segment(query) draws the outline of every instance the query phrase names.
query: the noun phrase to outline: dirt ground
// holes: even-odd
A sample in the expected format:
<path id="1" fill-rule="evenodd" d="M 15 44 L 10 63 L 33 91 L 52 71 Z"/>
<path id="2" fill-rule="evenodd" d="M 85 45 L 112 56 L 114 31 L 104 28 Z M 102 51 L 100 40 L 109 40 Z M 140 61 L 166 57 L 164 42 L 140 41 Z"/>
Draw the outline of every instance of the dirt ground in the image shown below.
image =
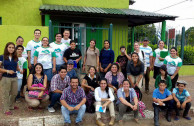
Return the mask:
<path id="1" fill-rule="evenodd" d="M 46 109 L 44 110 L 29 110 L 24 98 L 21 99 L 21 102 L 15 104 L 19 107 L 19 110 L 17 110 L 13 111 L 13 115 L 9 116 L 5 116 L 3 113 L 2 108 L 2 103 L 1 96 L 0 98 L 0 122 L 2 118 L 3 119 L 18 118 L 29 117 L 33 117 L 51 115 L 57 115 L 61 113 L 60 111 L 60 107 L 58 106 L 55 113 L 49 113 Z M 161 126 L 194 126 L 194 118 L 190 121 L 186 121 L 186 120 L 182 118 L 178 121 L 173 121 L 170 123 L 167 122 L 163 116 L 160 120 L 160 122 Z M 150 85 L 150 92 L 148 95 L 144 93 L 144 88 L 142 89 L 143 97 L 142 101 L 146 104 L 146 109 L 151 110 L 153 110 L 152 103 L 152 95 L 154 88 L 154 80 L 151 76 Z M 194 97 L 194 76 L 180 76 L 179 79 L 182 79 L 188 82 L 188 84 L 186 88 L 188 90 L 192 97 L 192 100 Z M 143 126 L 149 126 L 154 124 L 153 120 L 148 120 L 142 119 L 144 120 L 140 120 L 140 124 L 138 124 L 138 125 Z M 137 125 L 134 121 L 127 121 L 123 123 L 127 126 L 132 125 Z M 83 126 L 91 126 L 95 124 L 93 124 L 87 124 Z M 193 117 L 194 117 L 194 114 L 192 113 L 189 114 Z M 194 100 L 192 102 L 193 107 L 194 105 Z M 2 91 L 0 89 L 0 96 Z M 116 123 L 115 126 L 117 125 Z M 1 125 L 1 121 L 0 123 Z"/>

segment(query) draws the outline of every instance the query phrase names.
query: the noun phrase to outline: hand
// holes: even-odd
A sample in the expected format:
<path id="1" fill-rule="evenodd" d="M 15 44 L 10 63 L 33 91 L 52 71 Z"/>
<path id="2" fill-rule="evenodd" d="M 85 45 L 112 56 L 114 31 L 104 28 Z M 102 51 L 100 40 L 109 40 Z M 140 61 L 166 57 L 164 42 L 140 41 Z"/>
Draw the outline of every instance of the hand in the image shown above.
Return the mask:
<path id="1" fill-rule="evenodd" d="M 28 66 L 29 69 L 33 68 L 32 67 L 31 63 L 29 63 Z"/>
<path id="2" fill-rule="evenodd" d="M 160 106 L 164 106 L 162 105 L 164 104 L 161 100 L 158 102 Z"/>
<path id="3" fill-rule="evenodd" d="M 20 70 L 20 74 L 23 74 L 23 70 Z"/>
<path id="4" fill-rule="evenodd" d="M 38 87 L 38 90 L 40 90 L 44 91 L 46 89 L 43 87 Z"/>
<path id="5" fill-rule="evenodd" d="M 180 108 L 181 106 L 180 102 L 178 100 L 177 104 L 177 108 Z"/>
<path id="6" fill-rule="evenodd" d="M 79 59 L 76 59 L 76 63 L 80 62 L 79 61 Z"/>
<path id="7" fill-rule="evenodd" d="M 93 87 L 89 88 L 93 91 L 95 90 Z"/>
<path id="8" fill-rule="evenodd" d="M 43 96 L 43 92 L 41 92 L 38 94 L 38 98 L 41 98 Z"/>
<path id="9" fill-rule="evenodd" d="M 175 75 L 171 76 L 171 80 L 175 77 L 173 76 Z"/>
<path id="10" fill-rule="evenodd" d="M 79 110 L 81 106 L 79 105 L 78 105 L 74 107 L 74 110 Z"/>
<path id="11" fill-rule="evenodd" d="M 106 67 L 104 70 L 105 74 L 108 70 Z"/>
<path id="12" fill-rule="evenodd" d="M 181 107 L 183 110 L 186 106 L 186 102 L 183 102 L 181 106 Z"/>
<path id="13" fill-rule="evenodd" d="M 99 72 L 99 67 L 96 68 L 97 72 Z"/>
<path id="14" fill-rule="evenodd" d="M 135 105 L 132 107 L 133 111 L 136 111 L 137 109 L 137 105 Z"/>
<path id="15" fill-rule="evenodd" d="M 104 72 L 104 70 L 101 66 L 100 68 L 100 72 Z"/>
<path id="16" fill-rule="evenodd" d="M 117 88 L 113 87 L 115 93 L 117 93 Z"/>
<path id="17" fill-rule="evenodd" d="M 13 74 L 16 73 L 12 70 L 7 70 L 8 74 Z"/>
<path id="18" fill-rule="evenodd" d="M 85 65 L 83 65 L 82 70 L 85 71 Z"/>
<path id="19" fill-rule="evenodd" d="M 105 102 L 102 106 L 103 109 L 105 109 L 107 105 Z"/>
<path id="20" fill-rule="evenodd" d="M 137 86 L 138 88 L 138 84 L 137 82 L 134 86 L 136 87 Z"/>
<path id="21" fill-rule="evenodd" d="M 74 109 L 75 108 L 70 106 L 66 108 L 70 111 L 73 111 Z"/>
<path id="22" fill-rule="evenodd" d="M 144 71 L 144 76 L 146 73 L 146 71 Z"/>
<path id="23" fill-rule="evenodd" d="M 151 66 L 149 67 L 150 71 L 153 71 L 153 67 Z"/>
<path id="24" fill-rule="evenodd" d="M 159 57 L 158 59 L 161 61 L 163 61 L 163 58 Z"/>
<path id="25" fill-rule="evenodd" d="M 57 72 L 56 71 L 56 68 L 53 67 L 52 72 L 53 73 Z"/>

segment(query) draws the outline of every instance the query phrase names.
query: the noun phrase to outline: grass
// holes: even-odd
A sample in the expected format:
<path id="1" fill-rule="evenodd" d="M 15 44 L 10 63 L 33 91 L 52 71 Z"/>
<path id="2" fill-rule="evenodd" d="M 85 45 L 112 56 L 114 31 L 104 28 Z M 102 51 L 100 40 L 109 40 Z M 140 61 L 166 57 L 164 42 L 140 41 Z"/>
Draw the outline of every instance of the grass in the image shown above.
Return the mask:
<path id="1" fill-rule="evenodd" d="M 194 75 L 194 65 L 184 65 L 180 68 L 179 75 L 182 76 L 189 76 Z M 153 77 L 153 71 L 151 71 L 150 74 L 151 77 Z"/>

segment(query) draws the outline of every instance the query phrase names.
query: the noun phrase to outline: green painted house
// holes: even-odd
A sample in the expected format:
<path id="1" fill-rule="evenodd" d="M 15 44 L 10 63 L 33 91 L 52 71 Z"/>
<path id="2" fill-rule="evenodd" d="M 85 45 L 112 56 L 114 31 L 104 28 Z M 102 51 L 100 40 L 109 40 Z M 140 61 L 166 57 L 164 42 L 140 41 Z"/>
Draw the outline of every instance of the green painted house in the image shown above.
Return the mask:
<path id="1" fill-rule="evenodd" d="M 78 44 L 81 49 L 83 53 L 87 46 L 88 46 L 91 39 L 97 39 L 97 46 L 100 50 L 103 45 L 103 41 L 107 39 L 111 41 L 111 46 L 115 53 L 116 58 L 119 54 L 119 47 L 123 45 L 127 46 L 129 42 L 128 41 L 128 27 L 133 27 L 140 25 L 154 23 L 159 22 L 163 22 L 163 37 L 165 34 L 165 20 L 175 20 L 176 16 L 171 16 L 128 9 L 131 2 L 127 0 L 66 0 L 11 0 L 13 1 L 8 0 L 4 1 L 1 1 L 0 8 L 0 44 L 2 45 L 0 48 L 0 53 L 1 53 L 6 43 L 10 41 L 15 41 L 16 37 L 20 35 L 20 36 L 24 37 L 25 44 L 26 46 L 27 42 L 33 38 L 33 31 L 37 28 L 41 29 L 42 33 L 42 37 L 49 35 L 50 41 L 54 41 L 54 37 L 55 33 L 60 32 L 62 33 L 65 28 L 70 29 L 71 35 L 71 39 L 77 40 Z"/>

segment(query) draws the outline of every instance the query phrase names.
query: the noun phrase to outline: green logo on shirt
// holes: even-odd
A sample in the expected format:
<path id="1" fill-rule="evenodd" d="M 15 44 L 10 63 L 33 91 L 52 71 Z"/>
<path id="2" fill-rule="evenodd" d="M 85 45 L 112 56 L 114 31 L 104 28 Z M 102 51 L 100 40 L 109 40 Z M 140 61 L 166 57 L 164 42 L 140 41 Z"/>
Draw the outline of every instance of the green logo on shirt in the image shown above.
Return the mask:
<path id="1" fill-rule="evenodd" d="M 35 48 L 33 49 L 36 49 L 41 46 L 37 45 L 33 47 Z"/>
<path id="2" fill-rule="evenodd" d="M 172 66 L 176 66 L 176 63 L 173 61 L 167 63 Z"/>
<path id="3" fill-rule="evenodd" d="M 61 52 L 61 49 L 59 48 L 54 50 L 56 52 Z"/>
<path id="4" fill-rule="evenodd" d="M 46 54 L 50 54 L 50 51 L 48 50 L 43 50 L 42 53 Z"/>

